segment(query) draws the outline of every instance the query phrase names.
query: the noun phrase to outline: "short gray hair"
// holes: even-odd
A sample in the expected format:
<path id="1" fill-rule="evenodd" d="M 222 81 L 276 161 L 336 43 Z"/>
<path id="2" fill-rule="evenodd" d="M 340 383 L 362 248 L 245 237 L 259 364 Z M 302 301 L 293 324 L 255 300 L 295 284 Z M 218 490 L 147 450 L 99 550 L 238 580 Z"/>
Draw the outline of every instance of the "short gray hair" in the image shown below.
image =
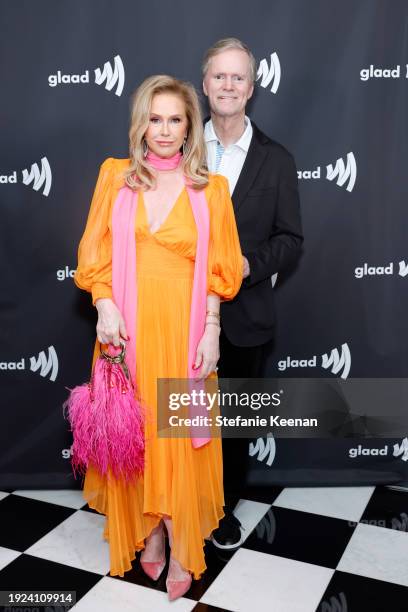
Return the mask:
<path id="1" fill-rule="evenodd" d="M 203 77 L 205 77 L 209 67 L 210 60 L 215 56 L 224 51 L 231 49 L 235 49 L 244 51 L 247 53 L 250 65 L 250 74 L 252 81 L 256 82 L 257 72 L 256 61 L 254 56 L 247 45 L 237 38 L 231 37 L 219 40 L 208 49 L 205 54 L 202 63 L 202 69 Z"/>

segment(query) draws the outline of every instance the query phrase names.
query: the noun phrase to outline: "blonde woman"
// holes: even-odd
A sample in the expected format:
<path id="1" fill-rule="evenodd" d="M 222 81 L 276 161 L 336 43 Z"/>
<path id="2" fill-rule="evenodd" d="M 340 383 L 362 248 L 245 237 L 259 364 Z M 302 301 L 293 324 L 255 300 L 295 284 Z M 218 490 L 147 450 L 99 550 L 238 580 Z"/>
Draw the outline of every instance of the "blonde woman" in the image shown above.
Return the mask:
<path id="1" fill-rule="evenodd" d="M 165 568 L 165 538 L 167 534 L 171 551 L 166 583 L 170 600 L 180 597 L 190 588 L 192 578 L 199 579 L 206 567 L 203 550 L 204 541 L 218 525 L 223 515 L 222 456 L 220 439 L 162 438 L 157 437 L 157 378 L 206 378 L 214 373 L 219 356 L 219 301 L 232 299 L 240 288 L 243 270 L 242 257 L 227 180 L 222 176 L 208 174 L 201 116 L 197 94 L 191 85 L 164 74 L 147 78 L 136 91 L 132 99 L 128 159 L 108 158 L 101 166 L 84 234 L 80 242 L 75 280 L 77 286 L 92 293 L 92 301 L 98 310 L 97 338 L 94 355 L 94 362 L 104 344 L 119 345 L 120 340 L 126 340 L 132 377 L 146 410 L 144 475 L 129 483 L 111 477 L 103 477 L 92 466 L 87 469 L 83 493 L 90 506 L 106 516 L 105 536 L 110 546 L 110 574 L 123 576 L 131 567 L 137 551 L 141 551 L 141 566 L 151 579 L 157 580 Z M 112 262 L 115 243 L 122 244 L 129 241 L 121 266 L 126 279 L 122 294 L 128 296 L 125 306 L 115 294 L 115 267 Z M 129 212 L 123 236 L 118 241 L 117 216 L 124 215 Z"/>

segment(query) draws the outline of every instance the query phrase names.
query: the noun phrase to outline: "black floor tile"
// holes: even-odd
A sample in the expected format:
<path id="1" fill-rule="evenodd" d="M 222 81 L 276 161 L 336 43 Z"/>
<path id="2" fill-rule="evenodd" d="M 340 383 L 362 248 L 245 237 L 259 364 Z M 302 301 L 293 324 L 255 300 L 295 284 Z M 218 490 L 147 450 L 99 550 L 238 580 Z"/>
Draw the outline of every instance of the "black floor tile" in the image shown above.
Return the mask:
<path id="1" fill-rule="evenodd" d="M 32 545 L 71 515 L 77 510 L 53 504 L 44 502 L 23 497 L 16 495 L 10 495 L 0 501 L 0 546 L 13 549 L 19 551 L 23 551 Z"/>
<path id="2" fill-rule="evenodd" d="M 383 487 L 377 487 L 374 492 L 360 520 L 361 523 L 366 523 L 382 527 L 408 532 L 408 494 L 405 492 L 393 490 Z"/>
<path id="3" fill-rule="evenodd" d="M 102 515 L 98 511 L 92 508 L 86 503 L 85 505 L 80 508 L 81 510 L 86 511 L 92 513 L 98 514 Z"/>
<path id="4" fill-rule="evenodd" d="M 22 554 L 17 558 L 6 566 L 0 572 L 0 580 L 1 590 L 72 591 L 76 591 L 76 599 L 77 601 L 87 593 L 102 577 L 94 573 L 89 572 L 70 567 L 62 564 L 42 559 L 26 554 Z M 27 610 L 33 610 L 38 607 L 27 608 Z M 11 611 L 17 608 L 10 608 Z"/>
<path id="5" fill-rule="evenodd" d="M 279 507 L 271 507 L 244 543 L 243 547 L 258 551 L 335 569 L 354 531 L 355 527 L 343 520 Z"/>
<path id="6" fill-rule="evenodd" d="M 226 609 L 213 606 L 200 602 L 193 608 L 192 612 L 225 612 L 225 610 Z"/>
<path id="7" fill-rule="evenodd" d="M 336 570 L 315 612 L 392 612 L 407 612 L 408 608 L 408 588 L 401 586 Z"/>
<path id="8" fill-rule="evenodd" d="M 275 501 L 279 494 L 283 491 L 284 487 L 270 485 L 272 486 L 248 486 L 242 491 L 241 498 L 249 500 L 269 504 L 271 504 Z"/>

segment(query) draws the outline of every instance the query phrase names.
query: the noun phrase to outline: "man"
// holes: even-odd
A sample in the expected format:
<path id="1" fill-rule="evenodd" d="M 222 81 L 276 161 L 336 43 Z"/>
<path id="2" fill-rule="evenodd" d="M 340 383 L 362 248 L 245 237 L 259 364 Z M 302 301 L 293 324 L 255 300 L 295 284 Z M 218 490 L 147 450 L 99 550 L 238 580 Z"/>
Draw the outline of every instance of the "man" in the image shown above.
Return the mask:
<path id="1" fill-rule="evenodd" d="M 249 48 L 237 38 L 227 38 L 219 41 L 206 52 L 203 62 L 203 90 L 208 99 L 212 118 L 205 123 L 205 137 L 209 170 L 224 175 L 228 179 L 243 255 L 244 280 L 240 291 L 235 299 L 221 304 L 221 322 L 219 376 L 226 378 L 261 378 L 266 346 L 274 336 L 275 310 L 271 277 L 295 262 L 299 255 L 303 238 L 301 225 L 296 167 L 292 156 L 283 146 L 267 137 L 245 114 L 246 105 L 253 93 L 256 76 L 256 62 Z M 223 439 L 225 507 L 225 516 L 212 535 L 212 541 L 218 548 L 235 549 L 242 543 L 241 525 L 232 512 L 240 497 L 248 463 L 248 439 Z"/>

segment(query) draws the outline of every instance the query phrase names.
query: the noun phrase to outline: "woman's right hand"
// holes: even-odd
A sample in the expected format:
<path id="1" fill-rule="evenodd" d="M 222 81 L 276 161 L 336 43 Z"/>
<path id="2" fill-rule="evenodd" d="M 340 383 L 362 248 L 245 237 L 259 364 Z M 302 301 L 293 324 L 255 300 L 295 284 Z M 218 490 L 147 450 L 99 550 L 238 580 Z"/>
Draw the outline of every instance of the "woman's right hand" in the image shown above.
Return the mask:
<path id="1" fill-rule="evenodd" d="M 129 340 L 124 320 L 118 308 L 111 298 L 98 298 L 95 303 L 98 313 L 98 320 L 96 328 L 97 336 L 98 339 L 101 344 L 112 344 L 116 347 L 119 347 L 120 343 L 120 337 L 125 340 Z"/>

